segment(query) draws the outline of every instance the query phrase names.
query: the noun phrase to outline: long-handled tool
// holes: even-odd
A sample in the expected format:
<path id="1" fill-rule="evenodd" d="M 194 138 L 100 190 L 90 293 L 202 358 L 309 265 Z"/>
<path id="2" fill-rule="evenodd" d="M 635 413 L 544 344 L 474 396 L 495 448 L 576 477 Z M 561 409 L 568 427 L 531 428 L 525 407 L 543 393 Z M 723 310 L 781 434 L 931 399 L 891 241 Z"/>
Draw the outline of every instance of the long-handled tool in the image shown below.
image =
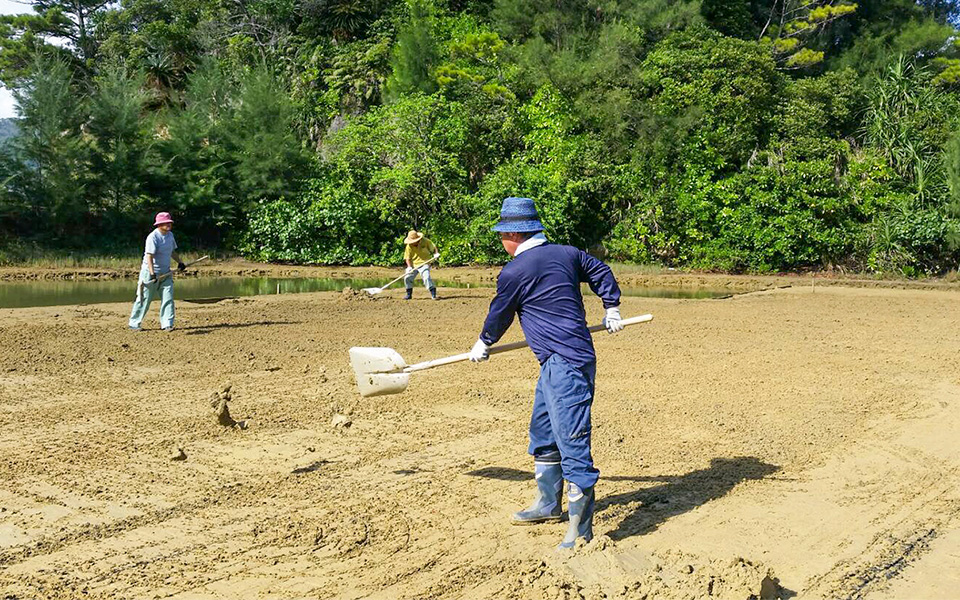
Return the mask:
<path id="1" fill-rule="evenodd" d="M 206 255 L 184 265 L 184 270 L 185 269 L 209 258 L 210 256 Z M 136 298 L 139 302 L 142 297 L 142 292 L 145 282 L 139 281 L 138 279 L 138 285 Z M 172 276 L 173 272 L 172 270 L 167 273 L 158 276 L 153 283 L 157 284 L 166 278 Z"/>
<path id="2" fill-rule="evenodd" d="M 202 261 L 206 260 L 210 257 L 206 255 L 184 265 L 184 269 L 188 268 Z M 166 278 L 171 276 L 174 272 L 172 270 L 156 278 L 158 283 Z"/>
<path id="3" fill-rule="evenodd" d="M 410 373 L 469 360 L 469 353 L 460 354 L 408 366 L 402 357 L 394 349 L 373 347 L 352 347 L 349 352 L 361 396 L 368 397 L 401 393 L 408 387 Z M 496 346 L 489 349 L 489 355 L 497 354 L 523 348 L 529 345 L 524 341 Z M 626 326 L 653 321 L 653 315 L 648 314 L 623 320 L 622 324 Z M 589 327 L 589 332 L 597 332 L 606 329 L 603 325 Z"/>
<path id="4" fill-rule="evenodd" d="M 381 293 L 388 287 L 407 276 L 408 273 L 404 273 L 395 279 L 386 284 L 381 287 L 367 288 L 363 288 L 363 290 L 371 295 L 376 295 Z M 432 258 L 415 269 L 417 271 L 421 271 L 423 268 L 436 260 L 436 258 Z"/>

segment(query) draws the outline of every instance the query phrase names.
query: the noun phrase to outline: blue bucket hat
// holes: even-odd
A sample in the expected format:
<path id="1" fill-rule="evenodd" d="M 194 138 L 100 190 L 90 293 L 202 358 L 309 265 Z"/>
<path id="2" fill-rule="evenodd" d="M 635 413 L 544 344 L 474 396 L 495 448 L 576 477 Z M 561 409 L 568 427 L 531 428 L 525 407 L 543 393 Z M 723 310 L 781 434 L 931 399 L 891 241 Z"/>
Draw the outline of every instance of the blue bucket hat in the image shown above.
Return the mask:
<path id="1" fill-rule="evenodd" d="M 542 232 L 544 228 L 541 222 L 533 200 L 528 198 L 509 197 L 503 200 L 499 221 L 492 229 L 497 232 Z"/>

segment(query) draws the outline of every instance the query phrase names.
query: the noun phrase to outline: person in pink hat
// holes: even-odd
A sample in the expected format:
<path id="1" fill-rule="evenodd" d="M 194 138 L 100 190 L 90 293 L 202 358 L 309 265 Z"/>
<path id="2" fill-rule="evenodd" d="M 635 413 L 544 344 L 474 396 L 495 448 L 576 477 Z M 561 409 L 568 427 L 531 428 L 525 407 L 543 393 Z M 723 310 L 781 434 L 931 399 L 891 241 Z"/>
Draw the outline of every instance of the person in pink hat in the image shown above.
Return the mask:
<path id="1" fill-rule="evenodd" d="M 138 282 L 137 296 L 133 306 L 128 325 L 131 330 L 140 331 L 142 322 L 154 297 L 159 294 L 161 299 L 160 312 L 161 327 L 165 332 L 173 329 L 175 316 L 173 279 L 169 274 L 171 270 L 171 260 L 175 260 L 179 271 L 183 271 L 185 266 L 176 252 L 177 246 L 172 230 L 173 220 L 169 212 L 159 212 L 155 218 L 154 229 L 146 238 L 144 256 Z"/>

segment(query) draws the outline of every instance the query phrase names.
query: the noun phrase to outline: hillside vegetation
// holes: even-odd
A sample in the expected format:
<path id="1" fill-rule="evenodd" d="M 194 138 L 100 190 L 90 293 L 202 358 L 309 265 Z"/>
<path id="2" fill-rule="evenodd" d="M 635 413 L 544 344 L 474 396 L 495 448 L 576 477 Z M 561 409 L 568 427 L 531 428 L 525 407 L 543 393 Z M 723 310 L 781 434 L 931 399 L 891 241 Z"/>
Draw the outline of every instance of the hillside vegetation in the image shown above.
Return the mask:
<path id="1" fill-rule="evenodd" d="M 181 246 L 230 249 L 259 260 L 330 264 L 397 263 L 404 231 L 417 226 L 439 243 L 447 263 L 498 262 L 505 258 L 490 227 L 505 195 L 535 197 L 551 239 L 598 251 L 614 260 L 703 269 L 759 272 L 831 267 L 912 276 L 941 273 L 957 265 L 960 224 L 960 2 L 941 0 L 619 0 L 123 0 L 119 2 L 48 0 L 34 3 L 35 14 L 0 19 L 0 79 L 15 92 L 20 107 L 19 132 L 0 152 L 0 249 L 135 250 L 159 209 L 174 212 Z"/>

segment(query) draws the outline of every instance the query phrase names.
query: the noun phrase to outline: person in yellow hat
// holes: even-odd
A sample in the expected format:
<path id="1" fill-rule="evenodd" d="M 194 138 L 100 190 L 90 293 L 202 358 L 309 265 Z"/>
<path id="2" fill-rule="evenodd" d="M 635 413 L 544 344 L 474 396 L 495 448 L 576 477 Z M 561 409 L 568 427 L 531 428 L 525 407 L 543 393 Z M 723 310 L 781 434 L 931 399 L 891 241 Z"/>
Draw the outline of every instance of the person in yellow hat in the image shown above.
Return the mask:
<path id="1" fill-rule="evenodd" d="M 410 230 L 404 240 L 405 247 L 404 259 L 407 266 L 404 281 L 406 289 L 405 300 L 410 300 L 412 296 L 414 283 L 417 275 L 421 275 L 424 285 L 429 291 L 433 299 L 437 300 L 437 290 L 430 277 L 430 263 L 440 257 L 437 246 L 421 232 Z"/>

